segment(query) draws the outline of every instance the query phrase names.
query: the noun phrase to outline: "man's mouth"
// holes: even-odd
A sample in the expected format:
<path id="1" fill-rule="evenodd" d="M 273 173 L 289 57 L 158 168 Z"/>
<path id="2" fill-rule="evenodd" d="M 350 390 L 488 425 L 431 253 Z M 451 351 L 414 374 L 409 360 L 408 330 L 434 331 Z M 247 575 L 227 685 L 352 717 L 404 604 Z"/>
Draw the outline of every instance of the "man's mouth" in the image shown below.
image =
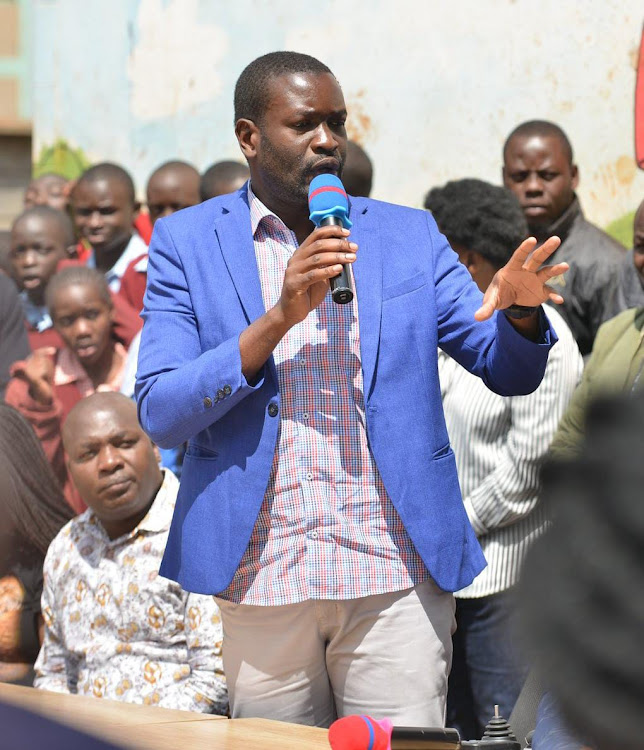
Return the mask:
<path id="1" fill-rule="evenodd" d="M 80 344 L 76 344 L 75 349 L 75 353 L 79 359 L 86 359 L 92 357 L 97 351 L 97 346 L 92 343 L 84 343 Z"/>
<path id="2" fill-rule="evenodd" d="M 315 175 L 326 173 L 329 173 L 337 175 L 340 170 L 340 162 L 337 158 L 329 158 L 321 159 L 311 167 L 311 172 Z"/>
<path id="3" fill-rule="evenodd" d="M 524 213 L 529 216 L 538 216 L 543 214 L 547 212 L 547 208 L 542 205 L 533 204 L 529 204 L 523 206 Z"/>
<path id="4" fill-rule="evenodd" d="M 21 281 L 23 286 L 26 290 L 32 290 L 37 288 L 42 285 L 42 279 L 40 276 L 28 275 L 22 277 Z"/>
<path id="5" fill-rule="evenodd" d="M 123 477 L 113 480 L 101 487 L 99 491 L 99 494 L 108 496 L 114 498 L 124 494 L 129 488 L 133 480 L 127 477 Z"/>

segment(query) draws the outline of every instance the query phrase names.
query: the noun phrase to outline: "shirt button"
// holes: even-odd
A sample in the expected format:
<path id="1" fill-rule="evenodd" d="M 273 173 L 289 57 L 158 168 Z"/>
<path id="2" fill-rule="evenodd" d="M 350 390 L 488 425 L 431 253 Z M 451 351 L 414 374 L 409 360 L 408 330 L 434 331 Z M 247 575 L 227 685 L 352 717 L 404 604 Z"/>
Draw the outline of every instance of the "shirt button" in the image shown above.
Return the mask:
<path id="1" fill-rule="evenodd" d="M 310 472 L 308 472 L 306 476 L 307 480 L 311 481 L 312 479 L 313 481 L 313 474 Z"/>
<path id="2" fill-rule="evenodd" d="M 203 399 L 203 403 L 204 407 L 209 408 L 212 406 L 212 402 L 213 403 L 211 398 L 207 396 Z"/>
<path id="3" fill-rule="evenodd" d="M 268 412 L 269 416 L 273 417 L 277 416 L 278 412 L 279 412 L 279 408 L 277 404 L 273 402 L 271 402 L 268 407 Z"/>
<path id="4" fill-rule="evenodd" d="M 299 359 L 300 365 L 304 366 L 306 363 L 306 359 L 304 358 Z"/>
<path id="5" fill-rule="evenodd" d="M 318 532 L 316 531 L 312 531 L 310 535 L 312 539 L 317 539 L 318 537 Z"/>
<path id="6" fill-rule="evenodd" d="M 309 414 L 308 412 L 304 412 L 303 415 L 302 414 L 304 420 L 308 420 L 309 418 Z"/>
<path id="7" fill-rule="evenodd" d="M 223 389 L 218 389 L 216 395 L 216 397 L 218 401 L 224 399 L 226 394 L 225 393 Z"/>
<path id="8" fill-rule="evenodd" d="M 231 394 L 232 393 L 232 389 L 230 385 L 225 385 L 223 389 L 225 395 L 227 396 Z"/>

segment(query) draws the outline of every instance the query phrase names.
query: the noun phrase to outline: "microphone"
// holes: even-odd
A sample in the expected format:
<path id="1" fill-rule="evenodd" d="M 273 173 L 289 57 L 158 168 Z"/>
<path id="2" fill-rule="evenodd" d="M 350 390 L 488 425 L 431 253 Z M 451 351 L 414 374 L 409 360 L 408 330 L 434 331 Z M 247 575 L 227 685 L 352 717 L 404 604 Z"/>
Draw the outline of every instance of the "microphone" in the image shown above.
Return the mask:
<path id="1" fill-rule="evenodd" d="M 369 716 L 359 715 L 351 715 L 337 720 L 332 723 L 328 731 L 329 744 L 333 750 L 391 750 L 391 737 L 393 726 L 388 719 L 377 721 Z"/>
<path id="2" fill-rule="evenodd" d="M 353 225 L 348 216 L 349 210 L 347 194 L 340 179 L 334 175 L 325 173 L 317 176 L 311 181 L 308 198 L 310 211 L 310 219 L 317 227 L 330 225 L 341 226 L 348 229 Z M 348 265 L 344 265 L 341 273 L 330 279 L 330 284 L 333 301 L 338 304 L 346 304 L 352 301 L 354 296 L 350 279 Z"/>

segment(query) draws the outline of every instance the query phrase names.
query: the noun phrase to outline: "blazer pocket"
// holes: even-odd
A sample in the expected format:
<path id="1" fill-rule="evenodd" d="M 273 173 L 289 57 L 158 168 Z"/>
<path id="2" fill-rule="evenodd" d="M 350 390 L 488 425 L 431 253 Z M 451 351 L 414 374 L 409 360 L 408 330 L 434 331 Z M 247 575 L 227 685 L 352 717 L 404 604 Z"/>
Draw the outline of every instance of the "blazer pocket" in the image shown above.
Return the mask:
<path id="1" fill-rule="evenodd" d="M 448 443 L 436 451 L 432 455 L 432 460 L 440 460 L 453 455 L 453 451 L 451 447 L 450 443 Z"/>
<path id="2" fill-rule="evenodd" d="M 219 455 L 216 451 L 208 447 L 197 445 L 189 442 L 185 455 L 187 457 L 195 459 L 212 460 L 218 459 Z"/>
<path id="3" fill-rule="evenodd" d="M 383 291 L 383 302 L 412 292 L 426 285 L 427 283 L 427 278 L 424 272 L 421 271 L 413 276 L 409 277 L 384 288 Z"/>

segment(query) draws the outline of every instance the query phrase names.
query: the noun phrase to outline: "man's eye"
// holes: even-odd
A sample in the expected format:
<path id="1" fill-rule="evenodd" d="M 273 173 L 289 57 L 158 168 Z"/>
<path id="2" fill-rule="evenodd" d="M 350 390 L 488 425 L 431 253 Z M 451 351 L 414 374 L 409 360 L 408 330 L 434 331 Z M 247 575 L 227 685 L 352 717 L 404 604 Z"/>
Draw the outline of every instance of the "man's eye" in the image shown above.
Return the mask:
<path id="1" fill-rule="evenodd" d="M 97 319 L 100 314 L 100 311 L 96 310 L 88 310 L 87 312 L 86 310 L 84 317 L 89 320 L 93 320 Z"/>
<path id="2" fill-rule="evenodd" d="M 547 181 L 551 181 L 557 177 L 557 173 L 551 172 L 545 172 L 540 175 L 543 179 Z"/>
<path id="3" fill-rule="evenodd" d="M 521 172 L 517 173 L 512 173 L 510 174 L 510 178 L 513 182 L 517 183 L 521 183 L 527 179 L 528 173 L 526 172 Z"/>
<path id="4" fill-rule="evenodd" d="M 116 209 L 112 207 L 107 207 L 105 208 L 100 208 L 99 213 L 103 216 L 108 216 L 113 214 L 116 213 Z"/>
<path id="5" fill-rule="evenodd" d="M 94 457 L 96 455 L 96 451 L 94 450 L 87 450 L 89 451 L 85 451 L 78 456 L 78 460 L 81 461 L 87 461 Z"/>
<path id="6" fill-rule="evenodd" d="M 57 325 L 61 326 L 62 327 L 68 327 L 72 325 L 74 321 L 73 317 L 69 317 L 65 316 L 60 318 L 56 320 Z"/>

